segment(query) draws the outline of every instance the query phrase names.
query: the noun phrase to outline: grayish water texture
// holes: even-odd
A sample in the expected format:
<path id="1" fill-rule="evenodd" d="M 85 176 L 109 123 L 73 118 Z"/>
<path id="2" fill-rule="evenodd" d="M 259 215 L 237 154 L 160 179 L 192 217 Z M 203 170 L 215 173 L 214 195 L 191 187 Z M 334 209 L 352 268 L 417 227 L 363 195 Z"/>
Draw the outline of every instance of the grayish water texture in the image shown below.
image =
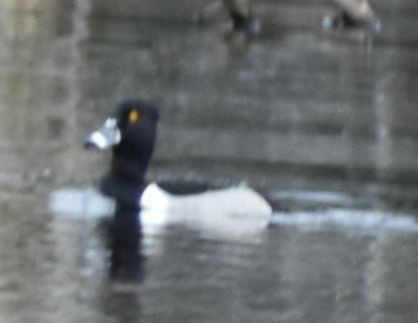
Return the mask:
<path id="1" fill-rule="evenodd" d="M 333 11 L 332 3 L 324 0 L 279 1 L 261 0 L 254 2 L 254 10 L 263 22 L 263 32 L 252 41 L 226 31 L 223 16 L 205 28 L 194 26 L 191 17 L 206 1 L 178 0 L 1 0 L 0 5 L 0 317 L 0 322 L 110 322 L 264 322 L 325 323 L 330 322 L 418 323 L 418 226 L 417 222 L 418 142 L 418 4 L 416 0 L 376 1 L 376 10 L 382 18 L 382 33 L 372 36 L 359 30 L 326 32 L 319 29 L 321 17 Z M 245 181 L 291 211 L 275 213 L 271 227 L 254 236 L 233 238 L 212 235 L 203 228 L 190 228 L 180 225 L 144 231 L 138 249 L 140 255 L 135 268 L 140 279 L 124 283 L 111 279 L 105 218 L 90 216 L 81 203 L 66 204 L 80 216 L 69 216 L 49 209 L 53 191 L 89 192 L 106 169 L 110 156 L 82 151 L 83 136 L 99 125 L 121 99 L 138 96 L 156 103 L 161 109 L 158 146 L 148 178 L 173 183 L 179 187 L 226 186 Z"/>

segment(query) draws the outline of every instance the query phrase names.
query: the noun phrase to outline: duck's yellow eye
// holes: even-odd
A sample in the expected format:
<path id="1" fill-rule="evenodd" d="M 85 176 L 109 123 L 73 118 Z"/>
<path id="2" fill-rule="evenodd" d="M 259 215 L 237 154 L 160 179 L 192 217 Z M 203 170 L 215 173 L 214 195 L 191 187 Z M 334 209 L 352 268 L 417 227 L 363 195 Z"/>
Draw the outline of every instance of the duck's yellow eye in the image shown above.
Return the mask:
<path id="1" fill-rule="evenodd" d="M 129 114 L 128 118 L 129 122 L 129 123 L 133 124 L 138 122 L 141 118 L 141 115 L 139 111 L 137 110 L 132 110 Z"/>

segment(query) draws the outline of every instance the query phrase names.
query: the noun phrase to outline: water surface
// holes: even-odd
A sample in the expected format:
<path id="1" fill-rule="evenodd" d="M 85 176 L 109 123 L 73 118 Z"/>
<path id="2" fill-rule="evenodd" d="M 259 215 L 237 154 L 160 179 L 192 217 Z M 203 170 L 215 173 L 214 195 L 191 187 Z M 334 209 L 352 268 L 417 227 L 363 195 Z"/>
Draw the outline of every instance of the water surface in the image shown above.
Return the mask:
<path id="1" fill-rule="evenodd" d="M 0 5 L 0 52 L 0 322 L 310 322 L 416 322 L 418 317 L 417 268 L 418 257 L 416 201 L 417 191 L 417 73 L 416 4 L 411 1 L 380 1 L 378 9 L 382 16 L 383 32 L 373 37 L 360 31 L 323 33 L 316 22 L 333 7 L 324 1 L 281 3 L 260 0 L 254 8 L 265 22 L 264 34 L 249 43 L 239 35 L 225 35 L 222 20 L 205 28 L 194 26 L 189 19 L 204 1 L 142 1 L 45 0 L 39 1 L 3 1 Z M 223 187 L 245 181 L 290 210 L 274 214 L 273 225 L 254 236 L 219 236 L 203 227 L 165 226 L 137 233 L 136 257 L 128 267 L 138 275 L 126 283 L 112 278 L 112 249 L 108 244 L 110 208 L 93 217 L 84 205 L 74 205 L 72 216 L 50 208 L 51 194 L 61 189 L 89 192 L 108 166 L 108 154 L 85 153 L 81 146 L 85 135 L 103 121 L 121 99 L 139 95 L 160 105 L 162 115 L 157 150 L 148 178 L 168 182 L 180 191 L 206 187 Z"/>

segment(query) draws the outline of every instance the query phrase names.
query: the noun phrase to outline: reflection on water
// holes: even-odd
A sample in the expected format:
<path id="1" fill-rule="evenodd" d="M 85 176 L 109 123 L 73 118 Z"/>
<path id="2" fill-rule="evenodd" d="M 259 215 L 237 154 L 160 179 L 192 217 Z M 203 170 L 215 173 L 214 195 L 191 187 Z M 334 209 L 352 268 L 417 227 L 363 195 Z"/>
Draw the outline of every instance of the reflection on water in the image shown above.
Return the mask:
<path id="1" fill-rule="evenodd" d="M 0 2 L 0 152 L 0 322 L 245 322 L 416 322 L 418 305 L 416 288 L 418 259 L 416 211 L 417 156 L 416 67 L 416 5 L 414 1 L 380 2 L 383 32 L 365 44 L 357 33 L 320 33 L 313 21 L 322 16 L 323 3 L 292 5 L 260 0 L 254 9 L 265 22 L 265 32 L 257 39 L 235 49 L 215 26 L 207 29 L 191 25 L 188 20 L 203 2 L 190 1 L 135 1 L 56 0 L 4 1 Z M 245 180 L 292 210 L 287 214 L 275 214 L 275 225 L 254 238 L 222 239 L 179 224 L 147 232 L 135 224 L 137 231 L 116 233 L 119 224 L 111 223 L 112 210 L 104 212 L 107 218 L 89 217 L 83 205 L 67 201 L 65 205 L 83 216 L 71 217 L 49 209 L 51 193 L 68 186 L 87 193 L 107 167 L 108 158 L 82 151 L 83 136 L 101 121 L 121 99 L 140 95 L 159 104 L 162 111 L 158 148 L 149 177 L 161 180 L 206 182 L 218 187 Z M 124 213 L 129 223 L 138 219 L 130 212 Z"/>

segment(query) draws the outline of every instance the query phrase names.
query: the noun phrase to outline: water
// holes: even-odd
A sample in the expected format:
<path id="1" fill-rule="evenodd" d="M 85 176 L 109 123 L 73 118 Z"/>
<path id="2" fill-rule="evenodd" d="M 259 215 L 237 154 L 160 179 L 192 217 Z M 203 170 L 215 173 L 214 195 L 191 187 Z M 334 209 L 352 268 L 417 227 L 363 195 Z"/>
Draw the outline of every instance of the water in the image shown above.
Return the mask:
<path id="1" fill-rule="evenodd" d="M 5 0 L 0 3 L 0 94 L 0 322 L 297 322 L 416 322 L 418 317 L 417 269 L 417 113 L 415 108 L 417 80 L 416 2 L 405 0 L 396 2 L 380 1 L 376 9 L 382 17 L 383 33 L 372 37 L 359 31 L 326 33 L 319 29 L 320 17 L 333 9 L 326 1 L 279 2 L 260 0 L 253 6 L 263 21 L 264 31 L 254 42 L 226 33 L 222 18 L 204 29 L 191 25 L 191 16 L 205 1 L 139 1 L 47 0 L 17 1 Z M 132 233 L 131 249 L 123 252 L 141 255 L 126 266 L 135 279 L 125 283 L 112 278 L 118 269 L 109 261 L 118 255 L 117 244 L 109 245 L 109 210 L 90 218 L 83 205 L 74 205 L 76 217 L 50 209 L 51 193 L 70 187 L 76 192 L 89 192 L 108 166 L 108 155 L 88 153 L 81 148 L 85 135 L 102 123 L 120 99 L 139 95 L 160 105 L 162 115 L 156 153 L 149 175 L 150 179 L 164 181 L 175 191 L 200 190 L 205 187 L 224 187 L 244 181 L 290 211 L 275 213 L 271 226 L 255 235 L 228 239 L 200 226 L 191 228 L 180 224 Z"/>

